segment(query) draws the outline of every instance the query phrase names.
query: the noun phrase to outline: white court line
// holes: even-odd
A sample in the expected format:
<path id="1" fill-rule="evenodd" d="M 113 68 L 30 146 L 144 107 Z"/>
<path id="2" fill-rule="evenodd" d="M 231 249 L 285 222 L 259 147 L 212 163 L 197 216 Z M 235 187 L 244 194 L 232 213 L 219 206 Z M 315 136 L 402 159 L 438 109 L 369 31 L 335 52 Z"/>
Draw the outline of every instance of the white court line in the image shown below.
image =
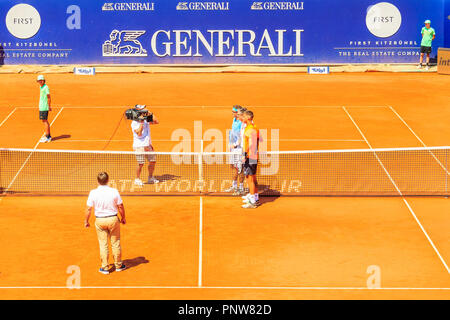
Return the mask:
<path id="1" fill-rule="evenodd" d="M 266 106 L 248 105 L 244 107 L 251 108 L 338 108 L 342 108 L 342 106 L 321 106 L 289 105 L 278 105 Z M 150 105 L 147 107 L 152 108 L 202 108 L 200 109 L 209 108 L 230 108 L 231 110 L 232 105 L 212 105 L 208 106 L 204 105 L 198 105 L 182 106 L 170 105 L 162 106 L 164 105 L 154 106 Z M 64 109 L 125 109 L 130 108 L 133 106 L 65 106 Z M 347 108 L 388 108 L 384 105 L 382 106 L 347 106 Z M 32 109 L 37 107 L 29 106 L 22 106 L 17 108 L 28 109 Z"/>
<path id="2" fill-rule="evenodd" d="M 346 109 L 346 107 L 342 107 L 345 112 L 353 123 L 364 140 L 371 150 L 373 150 L 372 146 L 371 145 L 365 136 L 362 131 L 351 116 Z M 402 194 L 400 190 L 395 182 L 392 178 L 382 162 L 381 161 L 375 152 L 375 151 L 373 152 L 379 163 L 380 164 L 394 186 L 399 194 L 402 196 Z"/>
<path id="3" fill-rule="evenodd" d="M 279 141 L 298 142 L 362 142 L 365 140 L 359 139 L 281 139 L 277 140 L 269 139 L 265 139 L 268 141 Z"/>
<path id="4" fill-rule="evenodd" d="M 365 142 L 361 139 L 263 139 L 266 141 L 275 141 L 296 142 Z M 64 142 L 68 143 L 73 142 L 127 142 L 132 142 L 132 139 L 119 140 L 93 139 L 87 139 L 75 140 L 68 139 L 62 140 L 57 142 Z M 161 139 L 152 139 L 153 142 L 181 142 L 177 140 Z M 189 139 L 192 141 L 200 141 L 204 139 Z M 228 141 L 223 139 L 216 139 L 213 141 Z"/>
<path id="5" fill-rule="evenodd" d="M 427 146 L 412 129 L 400 115 L 396 111 L 392 106 L 388 106 L 391 110 L 403 123 L 418 140 L 424 147 L 428 147 Z M 448 174 L 446 175 L 450 175 L 450 173 L 447 169 L 440 161 L 435 155 L 433 152 L 429 151 L 430 153 L 439 164 L 443 170 Z"/>
<path id="6" fill-rule="evenodd" d="M 449 291 L 450 289 L 446 287 L 442 288 L 433 287 L 431 288 L 397 287 L 382 287 L 378 288 L 358 287 L 288 287 L 262 286 L 258 287 L 236 286 L 201 286 L 203 287 L 195 286 L 85 286 L 78 287 L 56 286 L 12 286 L 10 287 L 0 287 L 0 289 L 53 289 L 126 289 L 215 289 L 238 290 L 330 290 L 349 291 L 353 290 L 368 291 Z"/>
<path id="7" fill-rule="evenodd" d="M 346 107 L 342 107 L 345 112 L 353 123 L 359 132 L 364 139 L 371 150 L 374 150 L 374 154 L 380 164 L 392 183 L 401 197 L 403 201 L 416 221 L 419 226 L 437 255 L 446 269 L 449 274 L 450 270 L 448 266 L 438 250 L 431 239 L 426 231 L 418 219 L 407 200 L 405 198 L 395 182 L 383 164 L 367 139 L 353 118 L 346 109 Z"/>
<path id="8" fill-rule="evenodd" d="M 1 122 L 0 127 L 7 121 L 10 117 L 17 109 L 17 107 L 13 109 L 11 113 L 10 111 L 10 114 Z"/>
<path id="9" fill-rule="evenodd" d="M 200 196 L 200 200 L 199 221 L 199 251 L 198 272 L 198 287 L 202 287 L 202 276 L 203 256 L 203 206 L 203 198 L 204 197 Z"/>
<path id="10" fill-rule="evenodd" d="M 32 155 L 33 153 L 37 148 L 40 143 L 40 139 L 41 139 L 40 137 L 38 141 L 36 144 L 30 153 L 30 154 L 26 159 L 24 163 L 23 163 L 21 167 L 16 174 L 13 179 L 3 193 L 5 193 L 6 194 L 13 184 L 21 172 Z M 51 127 L 62 111 L 63 111 L 64 107 L 62 107 L 56 116 L 51 123 L 50 126 Z"/>

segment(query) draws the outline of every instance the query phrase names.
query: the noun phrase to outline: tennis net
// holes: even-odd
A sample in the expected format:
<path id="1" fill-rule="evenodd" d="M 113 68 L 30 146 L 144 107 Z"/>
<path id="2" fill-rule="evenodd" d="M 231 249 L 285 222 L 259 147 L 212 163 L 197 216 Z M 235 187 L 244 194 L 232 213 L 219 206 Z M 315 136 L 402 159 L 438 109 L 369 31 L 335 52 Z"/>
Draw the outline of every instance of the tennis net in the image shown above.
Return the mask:
<path id="1" fill-rule="evenodd" d="M 1 194 L 36 194 L 41 195 L 64 194 L 86 194 L 97 185 L 96 177 L 99 172 L 106 171 L 110 177 L 110 184 L 124 194 L 158 195 L 181 194 L 225 194 L 225 190 L 231 186 L 233 173 L 230 165 L 239 157 L 232 153 L 220 152 L 215 153 L 199 152 L 176 153 L 172 152 L 152 152 L 140 154 L 141 157 L 149 155 L 156 158 L 156 167 L 153 175 L 161 182 L 154 184 L 134 185 L 137 162 L 136 152 L 23 149 L 0 149 L 0 190 Z M 260 153 L 259 158 L 257 179 L 260 195 L 333 196 L 406 196 L 410 195 L 425 196 L 449 196 L 449 177 L 450 147 L 432 147 L 425 148 L 365 149 L 302 151 L 276 151 Z M 141 173 L 144 183 L 148 174 L 147 161 Z"/>

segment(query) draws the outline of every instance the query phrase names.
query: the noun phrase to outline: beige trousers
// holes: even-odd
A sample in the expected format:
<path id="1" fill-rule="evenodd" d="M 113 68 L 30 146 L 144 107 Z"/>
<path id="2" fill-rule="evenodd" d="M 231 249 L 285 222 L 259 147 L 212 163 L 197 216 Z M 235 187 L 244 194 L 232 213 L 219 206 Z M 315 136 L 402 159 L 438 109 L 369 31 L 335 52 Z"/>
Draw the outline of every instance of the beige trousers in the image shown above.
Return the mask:
<path id="1" fill-rule="evenodd" d="M 102 218 L 96 218 L 95 225 L 96 229 L 99 243 L 101 263 L 101 268 L 108 268 L 108 263 L 109 255 L 108 240 L 110 237 L 111 241 L 111 245 L 114 261 L 116 268 L 120 267 L 122 264 L 121 256 L 120 233 L 120 222 L 117 216 Z"/>

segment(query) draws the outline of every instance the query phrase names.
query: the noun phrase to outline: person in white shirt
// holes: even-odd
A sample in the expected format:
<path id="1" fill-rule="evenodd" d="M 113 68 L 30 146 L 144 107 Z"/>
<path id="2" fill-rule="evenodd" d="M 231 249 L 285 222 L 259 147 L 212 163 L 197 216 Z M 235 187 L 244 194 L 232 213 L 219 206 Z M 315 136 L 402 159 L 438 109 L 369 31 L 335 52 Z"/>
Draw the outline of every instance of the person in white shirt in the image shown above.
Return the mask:
<path id="1" fill-rule="evenodd" d="M 89 218 L 94 210 L 96 218 L 95 225 L 99 243 L 100 250 L 101 266 L 98 272 L 105 274 L 109 274 L 112 269 L 108 267 L 109 252 L 108 247 L 108 238 L 111 238 L 111 246 L 114 259 L 115 271 L 122 271 L 126 268 L 121 259 L 122 253 L 120 241 L 120 223 L 125 224 L 126 222 L 123 202 L 117 189 L 108 186 L 109 177 L 106 172 L 100 172 L 97 177 L 99 186 L 95 189 L 91 190 L 87 202 L 87 208 L 85 218 L 85 228 L 90 227 Z M 121 219 L 118 218 L 118 213 L 120 213 Z"/>
<path id="2" fill-rule="evenodd" d="M 233 177 L 232 186 L 224 192 L 232 192 L 233 196 L 239 195 L 243 195 L 245 194 L 243 182 L 244 181 L 243 168 L 243 164 L 241 159 L 242 153 L 242 146 L 241 144 L 243 132 L 242 126 L 246 124 L 241 121 L 242 116 L 246 109 L 239 105 L 235 105 L 232 110 L 234 119 L 233 120 L 232 129 L 230 130 L 229 141 L 230 146 L 229 149 L 233 154 L 231 158 L 231 165 L 233 172 Z"/>
<path id="3" fill-rule="evenodd" d="M 151 141 L 150 124 L 158 124 L 159 122 L 154 117 L 152 122 L 148 122 L 146 118 L 142 118 L 138 121 L 133 120 L 131 124 L 133 135 L 133 148 L 136 153 L 136 157 L 138 164 L 136 172 L 136 178 L 134 184 L 138 186 L 143 186 L 143 182 L 140 178 L 141 172 L 145 162 L 145 159 L 147 159 L 149 163 L 148 168 L 148 178 L 147 183 L 151 184 L 159 182 L 153 175 L 155 169 L 156 161 L 156 156 L 149 154 L 141 154 L 144 152 L 149 152 L 154 151 Z M 146 105 L 136 105 L 135 108 L 139 110 L 146 110 Z"/>

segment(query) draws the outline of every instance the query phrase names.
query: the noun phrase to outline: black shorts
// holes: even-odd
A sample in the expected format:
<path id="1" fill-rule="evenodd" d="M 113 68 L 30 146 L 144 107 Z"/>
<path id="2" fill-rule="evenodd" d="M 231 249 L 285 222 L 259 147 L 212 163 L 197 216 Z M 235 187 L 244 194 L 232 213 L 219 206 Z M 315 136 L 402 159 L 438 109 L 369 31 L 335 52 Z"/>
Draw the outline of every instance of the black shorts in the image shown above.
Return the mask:
<path id="1" fill-rule="evenodd" d="M 48 120 L 48 111 L 39 111 L 39 119 L 42 120 Z"/>
<path id="2" fill-rule="evenodd" d="M 243 168 L 243 172 L 245 176 L 249 176 L 256 175 L 257 171 L 257 160 L 251 160 L 248 158 L 246 158 Z"/>
<path id="3" fill-rule="evenodd" d="M 431 47 L 421 46 L 421 50 L 420 51 L 421 53 L 425 53 L 430 54 L 431 52 Z"/>

